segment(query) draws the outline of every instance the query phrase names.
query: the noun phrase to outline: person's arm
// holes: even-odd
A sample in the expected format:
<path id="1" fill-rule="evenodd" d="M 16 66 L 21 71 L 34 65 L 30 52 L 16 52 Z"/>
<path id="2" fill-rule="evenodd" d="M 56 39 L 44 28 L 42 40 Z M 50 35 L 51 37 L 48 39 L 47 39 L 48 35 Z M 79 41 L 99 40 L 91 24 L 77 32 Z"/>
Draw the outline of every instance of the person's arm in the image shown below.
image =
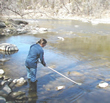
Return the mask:
<path id="1" fill-rule="evenodd" d="M 46 64 L 44 60 L 44 53 L 43 51 L 40 55 L 40 60 L 42 64 L 42 65 L 46 66 Z"/>

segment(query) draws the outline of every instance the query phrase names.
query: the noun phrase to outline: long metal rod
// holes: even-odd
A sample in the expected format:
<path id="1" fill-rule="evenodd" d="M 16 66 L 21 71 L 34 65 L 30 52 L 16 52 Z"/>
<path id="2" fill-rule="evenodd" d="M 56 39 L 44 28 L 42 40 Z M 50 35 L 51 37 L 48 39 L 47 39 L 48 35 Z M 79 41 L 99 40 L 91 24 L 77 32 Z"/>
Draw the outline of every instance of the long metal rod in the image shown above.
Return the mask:
<path id="1" fill-rule="evenodd" d="M 59 72 L 48 66 L 48 68 L 62 76 L 72 82 L 79 85 L 82 85 L 82 83 L 80 83 L 76 82 L 69 78 Z"/>

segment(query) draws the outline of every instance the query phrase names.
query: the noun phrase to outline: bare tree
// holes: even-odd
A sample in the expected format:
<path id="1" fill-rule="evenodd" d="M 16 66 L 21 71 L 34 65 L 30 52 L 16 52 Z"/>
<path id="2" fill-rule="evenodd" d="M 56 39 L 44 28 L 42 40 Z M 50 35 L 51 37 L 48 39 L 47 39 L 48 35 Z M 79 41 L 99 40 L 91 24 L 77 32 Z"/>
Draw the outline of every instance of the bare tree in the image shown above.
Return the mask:
<path id="1" fill-rule="evenodd" d="M 0 15 L 18 15 L 23 18 L 24 17 L 27 15 L 33 17 L 38 14 L 40 13 L 42 15 L 50 16 L 54 16 L 54 14 L 59 14 L 59 11 L 64 13 L 65 11 L 65 14 L 71 14 L 71 13 L 75 15 L 80 15 L 80 16 L 84 15 L 100 17 L 104 16 L 104 12 L 106 14 L 107 12 L 110 16 L 109 12 L 110 14 L 110 1 L 108 0 L 1 0 L 0 3 Z M 64 9 L 63 10 L 63 11 L 60 10 Z M 72 7 L 69 7 L 70 6 Z"/>

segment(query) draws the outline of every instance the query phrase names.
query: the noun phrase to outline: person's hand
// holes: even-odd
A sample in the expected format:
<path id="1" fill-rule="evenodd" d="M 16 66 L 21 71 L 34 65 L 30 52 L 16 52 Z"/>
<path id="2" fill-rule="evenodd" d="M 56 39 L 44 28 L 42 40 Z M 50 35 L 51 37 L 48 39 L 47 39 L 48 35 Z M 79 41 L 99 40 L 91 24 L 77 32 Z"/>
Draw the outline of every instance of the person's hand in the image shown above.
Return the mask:
<path id="1" fill-rule="evenodd" d="M 44 65 L 46 68 L 46 63 Z"/>
<path id="2" fill-rule="evenodd" d="M 42 64 L 46 67 L 46 63 Z"/>

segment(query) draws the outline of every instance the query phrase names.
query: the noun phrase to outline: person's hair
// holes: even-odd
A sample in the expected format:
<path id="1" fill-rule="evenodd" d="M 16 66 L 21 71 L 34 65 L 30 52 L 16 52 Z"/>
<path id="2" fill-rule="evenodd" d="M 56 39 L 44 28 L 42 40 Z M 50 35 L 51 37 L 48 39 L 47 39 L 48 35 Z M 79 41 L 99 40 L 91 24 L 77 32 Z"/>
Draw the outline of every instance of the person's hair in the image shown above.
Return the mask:
<path id="1" fill-rule="evenodd" d="M 46 44 L 47 42 L 47 40 L 43 38 L 41 39 L 36 43 L 42 44 Z"/>

